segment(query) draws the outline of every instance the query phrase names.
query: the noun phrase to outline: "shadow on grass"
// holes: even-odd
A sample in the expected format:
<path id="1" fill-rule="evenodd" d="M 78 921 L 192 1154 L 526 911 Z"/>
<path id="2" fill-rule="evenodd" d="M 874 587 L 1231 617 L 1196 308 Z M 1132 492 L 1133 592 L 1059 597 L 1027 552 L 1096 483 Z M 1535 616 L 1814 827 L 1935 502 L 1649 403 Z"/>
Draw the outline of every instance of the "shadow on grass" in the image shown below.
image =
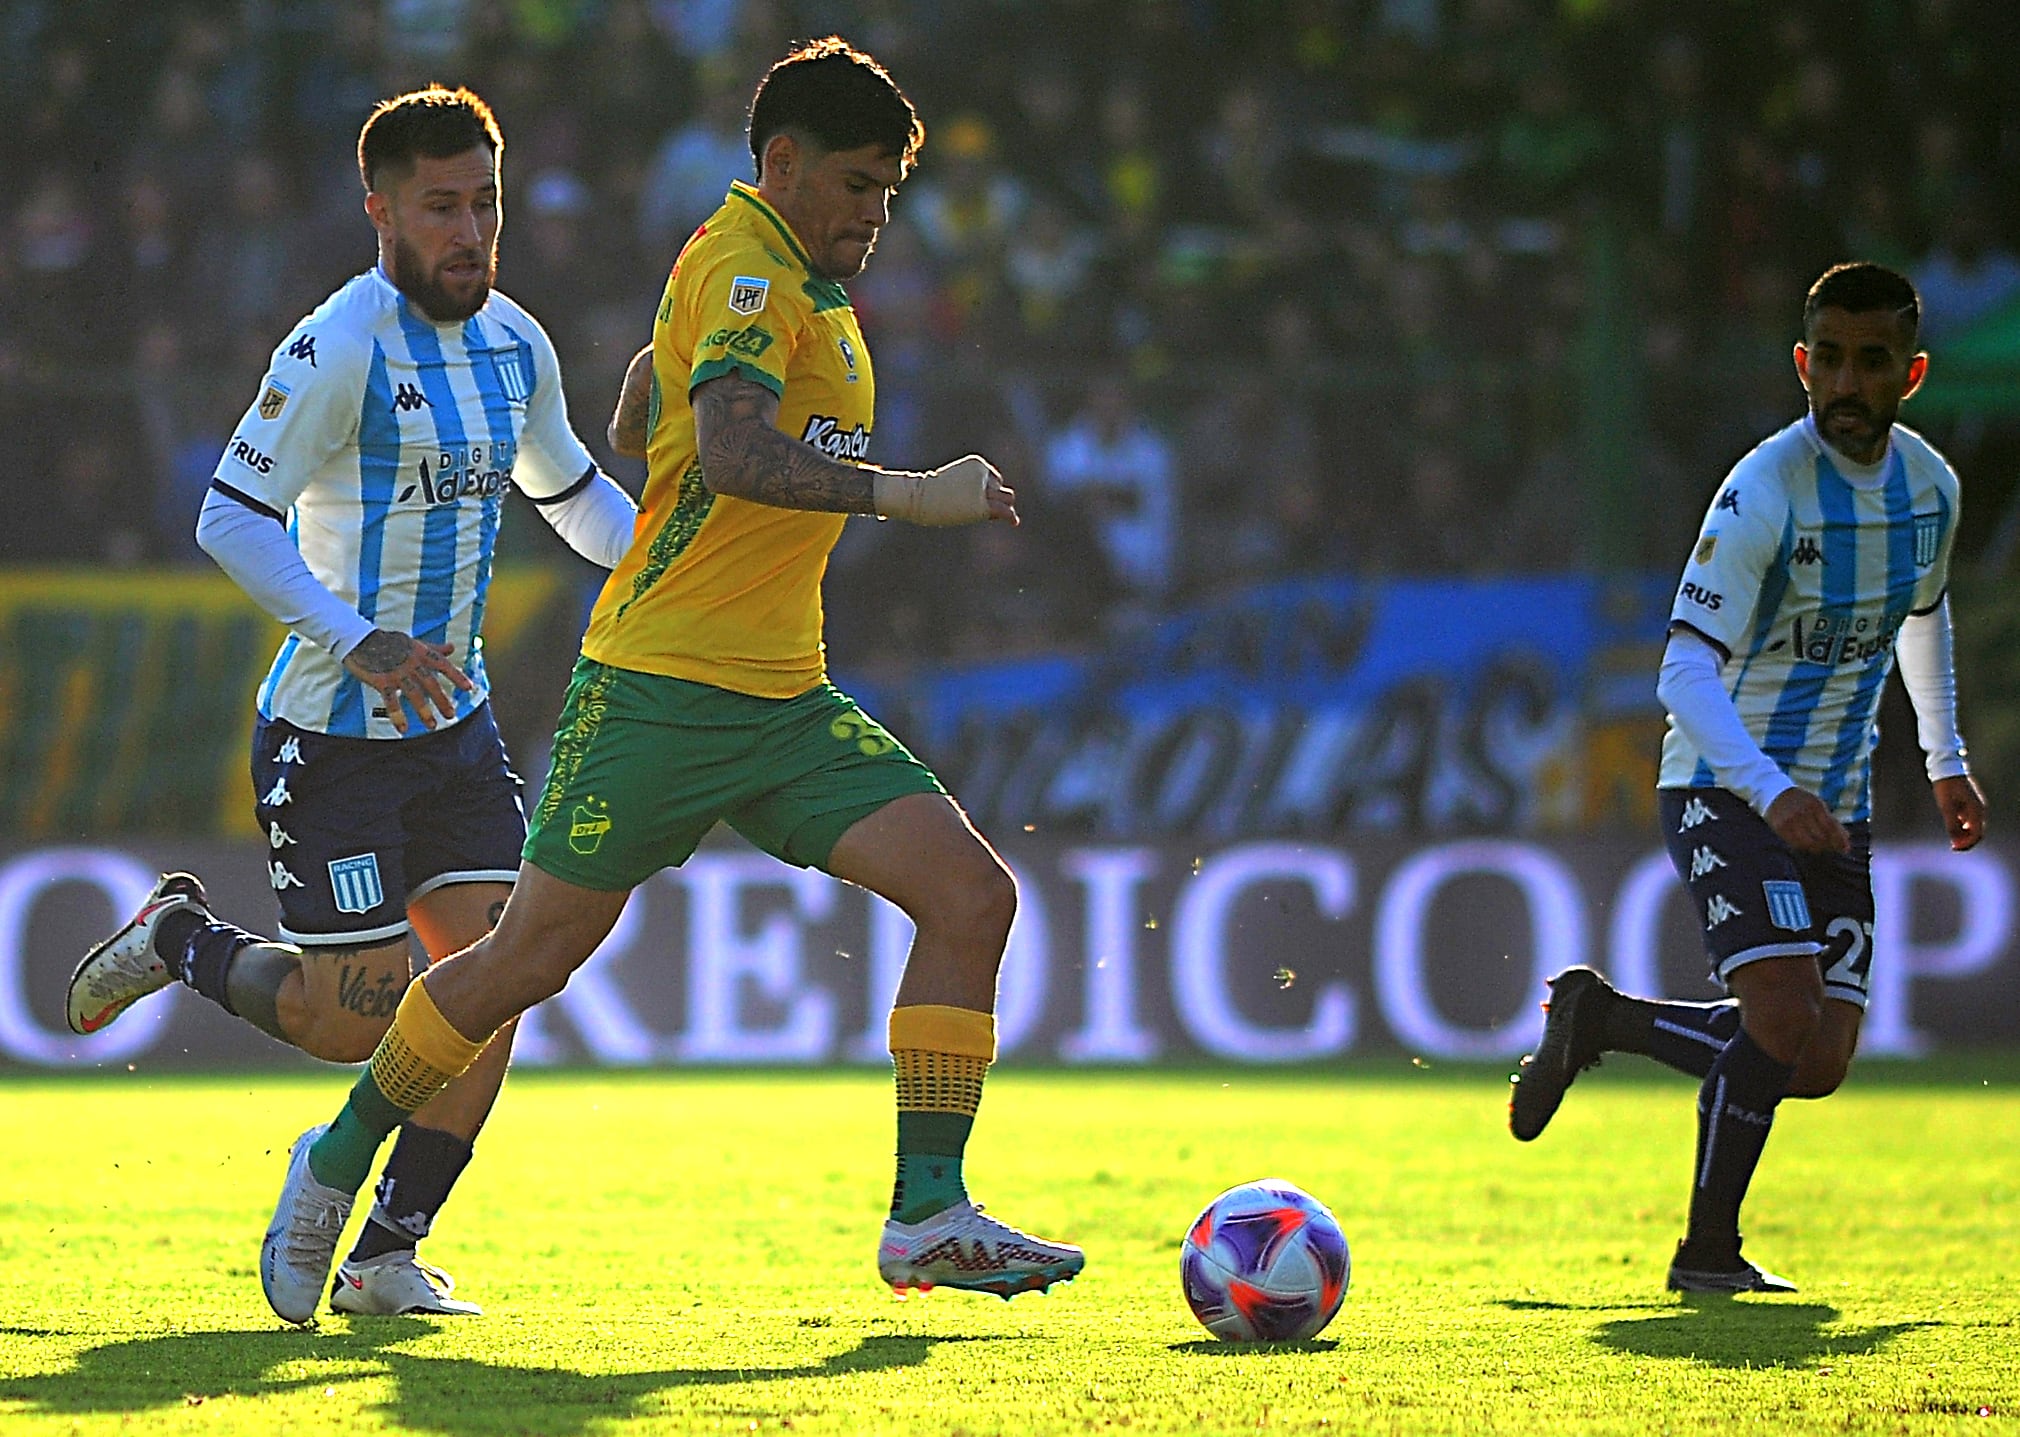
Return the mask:
<path id="1" fill-rule="evenodd" d="M 1497 1299 L 1496 1304 L 1516 1312 L 1535 1311 L 1572 1312 L 1587 1311 L 1612 1311 L 1661 1308 L 1666 1310 L 1674 1306 L 1669 1300 L 1647 1299 L 1641 1300 L 1574 1303 L 1540 1299 Z"/>
<path id="2" fill-rule="evenodd" d="M 590 1374 L 562 1368 L 532 1367 L 412 1354 L 393 1348 L 435 1330 L 425 1319 L 379 1318 L 341 1330 L 308 1333 L 272 1329 L 203 1331 L 111 1343 L 80 1353 L 71 1371 L 0 1381 L 0 1398 L 29 1403 L 30 1412 L 78 1414 L 139 1411 L 188 1405 L 227 1394 L 245 1399 L 344 1387 L 362 1380 L 393 1378 L 393 1395 L 372 1408 L 396 1429 L 468 1437 L 536 1431 L 551 1437 L 575 1437 L 595 1425 L 652 1413 L 657 1396 L 678 1389 L 846 1376 L 918 1366 L 938 1342 L 1028 1340 L 1016 1337 L 883 1335 L 864 1338 L 855 1347 L 814 1363 L 783 1367 L 681 1368 Z"/>
<path id="3" fill-rule="evenodd" d="M 1340 1346 L 1336 1339 L 1317 1338 L 1300 1341 L 1274 1342 L 1234 1342 L 1208 1338 L 1168 1344 L 1166 1349 L 1174 1353 L 1201 1356 L 1227 1357 L 1256 1353 L 1285 1353 L 1329 1352 Z"/>
<path id="4" fill-rule="evenodd" d="M 1828 1305 L 1736 1300 L 1726 1296 L 1686 1295 L 1681 1306 L 1657 1316 L 1621 1319 L 1603 1324 L 1591 1334 L 1595 1343 L 1641 1357 L 1686 1360 L 1719 1367 L 1806 1368 L 1827 1359 L 1873 1354 L 1902 1333 L 1943 1323 L 1918 1321 L 1825 1331 L 1840 1318 L 1838 1310 Z"/>

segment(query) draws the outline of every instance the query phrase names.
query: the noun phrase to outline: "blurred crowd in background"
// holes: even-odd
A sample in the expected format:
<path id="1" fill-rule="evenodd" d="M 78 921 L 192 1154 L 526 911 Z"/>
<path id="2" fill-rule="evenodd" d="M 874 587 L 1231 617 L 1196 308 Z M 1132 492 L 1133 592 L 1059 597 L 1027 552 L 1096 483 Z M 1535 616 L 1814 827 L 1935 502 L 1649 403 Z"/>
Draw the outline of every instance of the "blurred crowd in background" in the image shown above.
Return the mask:
<path id="1" fill-rule="evenodd" d="M 208 4 L 0 1 L 0 419 L 9 439 L 0 559 L 135 565 L 204 563 L 189 536 L 202 491 L 275 346 L 311 306 L 374 258 L 353 156 L 357 128 L 375 100 L 426 81 L 469 84 L 494 105 L 507 137 L 500 287 L 530 307 L 556 338 L 579 432 L 634 489 L 642 471 L 606 453 L 602 426 L 682 240 L 751 169 L 743 115 L 756 79 L 797 38 L 837 31 L 880 56 L 923 113 L 929 141 L 866 273 L 850 287 L 874 353 L 879 393 L 873 459 L 922 466 L 980 449 L 1025 496 L 1028 526 L 932 534 L 853 525 L 830 574 L 835 639 L 862 660 L 1045 650 L 1254 578 L 1316 572 L 1499 573 L 1577 568 L 1673 570 L 1720 475 L 1747 447 L 1802 411 L 1788 356 L 1805 287 L 1827 263 L 1856 256 L 1904 267 L 1923 289 L 1930 350 L 2019 295 L 2020 89 L 2009 76 L 2020 11 L 2005 0 L 1694 0 L 414 0 L 222 0 Z M 1928 426 L 1966 478 L 1965 563 L 1992 559 L 2020 448 L 2011 424 L 1975 416 Z M 523 514 L 507 525 L 506 552 L 552 554 L 551 535 Z"/>

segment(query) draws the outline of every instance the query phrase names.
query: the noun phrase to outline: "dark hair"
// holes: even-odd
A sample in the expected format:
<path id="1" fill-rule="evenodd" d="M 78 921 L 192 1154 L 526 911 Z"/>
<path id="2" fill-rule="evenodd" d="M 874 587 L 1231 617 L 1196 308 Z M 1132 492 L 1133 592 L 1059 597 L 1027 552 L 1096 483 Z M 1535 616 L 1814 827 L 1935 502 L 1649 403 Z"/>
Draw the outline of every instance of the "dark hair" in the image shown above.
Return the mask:
<path id="1" fill-rule="evenodd" d="M 410 170 L 417 157 L 448 158 L 488 143 L 495 158 L 501 157 L 505 141 L 493 113 L 483 100 L 468 89 L 431 86 L 382 101 L 365 121 L 358 143 L 358 167 L 367 191 L 376 189 L 380 172 L 390 166 Z"/>
<path id="2" fill-rule="evenodd" d="M 764 149 L 772 137 L 785 130 L 799 131 L 827 151 L 855 149 L 872 143 L 901 158 L 902 172 L 909 172 L 925 139 L 925 129 L 909 100 L 875 58 L 855 49 L 838 35 L 806 43 L 776 63 L 759 83 L 750 112 L 749 145 L 761 177 Z"/>
<path id="3" fill-rule="evenodd" d="M 1833 307 L 1852 313 L 1891 311 L 1906 323 L 1908 344 L 1913 345 L 1919 330 L 1920 299 L 1909 278 L 1888 267 L 1867 262 L 1841 263 L 1827 270 L 1809 289 L 1803 313 L 1805 335 L 1810 331 L 1820 308 Z"/>

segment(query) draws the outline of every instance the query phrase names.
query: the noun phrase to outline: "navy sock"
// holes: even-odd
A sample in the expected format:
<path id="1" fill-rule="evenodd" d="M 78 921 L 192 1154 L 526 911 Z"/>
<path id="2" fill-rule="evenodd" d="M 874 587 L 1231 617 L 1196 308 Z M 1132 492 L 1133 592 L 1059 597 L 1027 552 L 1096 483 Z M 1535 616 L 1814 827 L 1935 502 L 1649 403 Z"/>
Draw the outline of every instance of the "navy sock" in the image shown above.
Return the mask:
<path id="1" fill-rule="evenodd" d="M 156 955 L 160 958 L 172 976 L 185 982 L 185 965 L 188 940 L 195 931 L 211 920 L 209 915 L 200 908 L 184 907 L 167 913 L 158 920 L 153 941 Z"/>
<path id="2" fill-rule="evenodd" d="M 1700 1088 L 1698 1135 L 1685 1260 L 1721 1267 L 1738 1260 L 1739 1240 L 1738 1213 L 1771 1128 L 1775 1107 L 1787 1090 L 1794 1066 L 1776 1061 L 1742 1028 L 1717 1056 Z"/>
<path id="3" fill-rule="evenodd" d="M 403 1126 L 375 1191 L 376 1201 L 348 1260 L 359 1263 L 395 1250 L 411 1249 L 429 1233 L 434 1217 L 472 1156 L 472 1144 L 453 1134 L 408 1122 Z"/>
<path id="4" fill-rule="evenodd" d="M 1704 1078 L 1741 1026 L 1737 1001 L 1700 1004 L 1624 997 L 1608 1007 L 1605 1041 L 1608 1050 L 1642 1054 L 1693 1077 Z"/>
<path id="5" fill-rule="evenodd" d="M 156 951 L 172 975 L 201 995 L 237 1017 L 237 1010 L 226 995 L 227 975 L 233 958 L 244 946 L 271 941 L 197 910 L 184 910 L 165 915 L 156 929 Z"/>

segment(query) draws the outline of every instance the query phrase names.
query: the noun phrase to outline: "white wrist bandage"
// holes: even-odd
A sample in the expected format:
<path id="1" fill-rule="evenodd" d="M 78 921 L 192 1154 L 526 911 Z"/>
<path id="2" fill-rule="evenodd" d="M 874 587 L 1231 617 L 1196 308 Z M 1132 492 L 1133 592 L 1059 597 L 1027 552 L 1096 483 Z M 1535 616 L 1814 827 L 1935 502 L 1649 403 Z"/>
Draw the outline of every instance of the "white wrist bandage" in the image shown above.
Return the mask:
<path id="1" fill-rule="evenodd" d="M 991 517 L 986 497 L 992 475 L 987 463 L 978 456 L 970 455 L 926 473 L 879 471 L 874 477 L 874 505 L 877 515 L 925 526 L 942 527 L 983 522 Z"/>

